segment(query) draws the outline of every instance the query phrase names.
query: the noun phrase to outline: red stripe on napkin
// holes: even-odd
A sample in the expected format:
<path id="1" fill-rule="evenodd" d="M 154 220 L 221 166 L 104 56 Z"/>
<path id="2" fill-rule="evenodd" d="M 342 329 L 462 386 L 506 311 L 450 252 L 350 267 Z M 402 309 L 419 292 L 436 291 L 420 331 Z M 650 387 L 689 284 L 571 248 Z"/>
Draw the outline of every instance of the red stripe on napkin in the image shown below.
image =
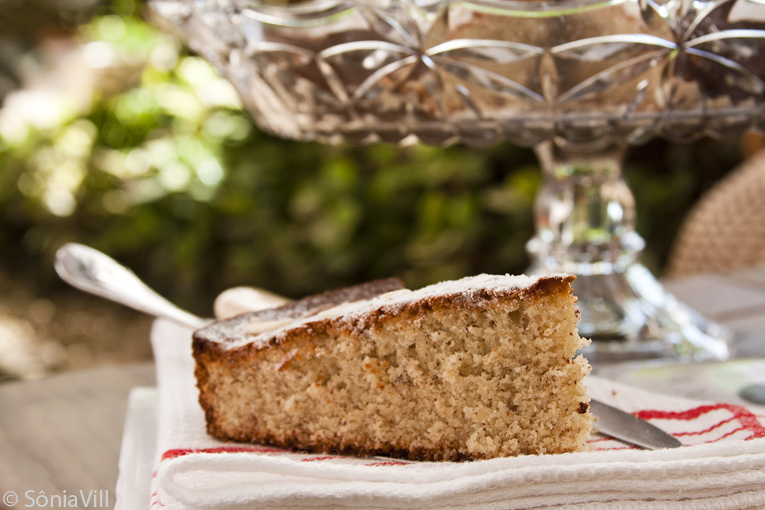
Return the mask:
<path id="1" fill-rule="evenodd" d="M 714 440 L 717 441 L 734 433 L 741 430 L 747 430 L 753 433 L 747 440 L 765 437 L 765 428 L 757 416 L 747 409 L 743 407 L 729 404 L 719 403 L 718 404 L 704 405 L 681 412 L 673 411 L 649 410 L 637 411 L 634 415 L 645 420 L 659 419 L 685 421 L 689 422 L 697 419 L 713 411 L 720 410 L 725 410 L 731 413 L 732 417 L 712 425 L 707 430 L 699 432 L 689 432 L 675 433 L 675 435 L 695 435 L 710 431 L 730 421 L 737 420 L 741 426 L 735 430 L 727 433 L 721 437 Z"/>
<path id="2" fill-rule="evenodd" d="M 701 435 L 709 433 L 715 430 L 728 423 L 730 423 L 736 420 L 734 416 L 712 425 L 706 429 L 698 431 L 686 432 L 677 432 L 672 435 L 679 436 L 688 436 Z M 733 430 L 733 432 L 738 431 L 744 429 L 744 427 L 740 427 Z"/>
<path id="3" fill-rule="evenodd" d="M 406 465 L 410 464 L 406 462 L 394 461 L 384 461 L 380 462 L 376 462 L 365 464 L 363 465 L 366 466 L 373 467 L 384 466 L 405 465 Z"/>
<path id="4" fill-rule="evenodd" d="M 288 451 L 282 449 L 271 447 L 262 447 L 226 446 L 219 447 L 196 449 L 171 449 L 163 453 L 161 460 L 172 459 L 194 453 L 239 453 L 243 452 L 264 453 L 272 453 L 277 452 L 284 453 L 288 453 Z"/>

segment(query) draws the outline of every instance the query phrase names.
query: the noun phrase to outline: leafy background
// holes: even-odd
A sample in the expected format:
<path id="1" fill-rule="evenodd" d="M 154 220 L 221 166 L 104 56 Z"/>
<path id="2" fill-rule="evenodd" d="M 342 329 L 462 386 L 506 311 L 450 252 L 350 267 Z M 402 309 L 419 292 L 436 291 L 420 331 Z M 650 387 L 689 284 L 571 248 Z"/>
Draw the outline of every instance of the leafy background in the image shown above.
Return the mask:
<path id="1" fill-rule="evenodd" d="M 86 107 L 60 115 L 57 123 L 42 128 L 29 123 L 0 127 L 0 281 L 7 290 L 0 314 L 15 319 L 52 352 L 44 367 L 77 367 L 101 360 L 120 361 L 148 357 L 147 319 L 69 290 L 52 271 L 53 254 L 64 242 L 75 241 L 93 246 L 118 259 L 165 296 L 196 313 L 210 315 L 213 298 L 228 286 L 253 285 L 294 297 L 392 275 L 401 276 L 411 288 L 475 273 L 522 273 L 529 264 L 523 246 L 533 233 L 532 205 L 542 177 L 532 150 L 504 144 L 485 150 L 466 147 L 330 146 L 284 140 L 261 133 L 241 106 L 232 88 L 201 59 L 188 53 L 140 19 L 138 3 L 122 0 L 97 9 L 97 16 L 76 28 L 76 39 L 91 56 L 108 55 L 111 63 L 97 75 L 99 85 Z M 630 150 L 623 171 L 637 198 L 639 232 L 648 242 L 642 261 L 661 275 L 682 219 L 699 196 L 742 160 L 740 142 L 704 140 L 691 145 L 672 145 L 660 140 Z M 124 337 L 138 337 L 129 347 Z"/>

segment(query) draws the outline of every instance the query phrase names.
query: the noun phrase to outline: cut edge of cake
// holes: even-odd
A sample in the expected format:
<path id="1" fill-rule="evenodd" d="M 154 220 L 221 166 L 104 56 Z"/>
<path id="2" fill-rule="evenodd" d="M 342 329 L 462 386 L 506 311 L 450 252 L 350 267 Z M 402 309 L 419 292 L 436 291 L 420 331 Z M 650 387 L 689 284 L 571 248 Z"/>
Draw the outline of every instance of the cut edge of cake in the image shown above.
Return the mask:
<path id="1" fill-rule="evenodd" d="M 305 451 L 362 455 L 387 455 L 415 460 L 464 460 L 523 454 L 560 453 L 583 450 L 592 424 L 583 379 L 590 367 L 576 351 L 587 343 L 576 334 L 578 312 L 570 286 L 573 275 L 553 275 L 540 277 L 479 275 L 408 292 L 395 278 L 301 300 L 276 309 L 250 313 L 203 328 L 193 335 L 200 403 L 205 412 L 208 432 L 219 439 L 262 443 Z"/>

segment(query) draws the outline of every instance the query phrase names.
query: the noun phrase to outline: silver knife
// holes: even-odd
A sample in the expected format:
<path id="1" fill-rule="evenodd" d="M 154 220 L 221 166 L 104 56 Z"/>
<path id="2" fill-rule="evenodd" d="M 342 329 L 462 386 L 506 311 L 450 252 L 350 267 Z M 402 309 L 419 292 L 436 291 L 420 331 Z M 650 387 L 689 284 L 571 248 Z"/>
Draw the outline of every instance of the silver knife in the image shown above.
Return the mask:
<path id="1" fill-rule="evenodd" d="M 657 449 L 682 447 L 683 445 L 678 439 L 648 422 L 619 409 L 595 400 L 590 401 L 590 410 L 597 419 L 595 426 L 598 432 L 618 440 L 653 450 Z"/>

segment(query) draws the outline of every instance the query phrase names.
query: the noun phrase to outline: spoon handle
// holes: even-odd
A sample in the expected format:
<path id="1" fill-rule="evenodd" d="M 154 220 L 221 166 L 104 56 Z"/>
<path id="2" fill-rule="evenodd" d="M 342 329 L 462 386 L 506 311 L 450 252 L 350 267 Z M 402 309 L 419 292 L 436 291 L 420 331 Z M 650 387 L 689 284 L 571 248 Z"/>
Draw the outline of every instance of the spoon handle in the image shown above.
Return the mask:
<path id="1" fill-rule="evenodd" d="M 177 307 L 158 294 L 141 281 L 134 273 L 106 255 L 92 248 L 76 243 L 67 243 L 56 252 L 54 267 L 61 278 L 72 286 L 89 293 L 96 295 L 157 317 L 161 317 L 190 328 L 197 329 L 206 325 L 210 322 Z"/>

